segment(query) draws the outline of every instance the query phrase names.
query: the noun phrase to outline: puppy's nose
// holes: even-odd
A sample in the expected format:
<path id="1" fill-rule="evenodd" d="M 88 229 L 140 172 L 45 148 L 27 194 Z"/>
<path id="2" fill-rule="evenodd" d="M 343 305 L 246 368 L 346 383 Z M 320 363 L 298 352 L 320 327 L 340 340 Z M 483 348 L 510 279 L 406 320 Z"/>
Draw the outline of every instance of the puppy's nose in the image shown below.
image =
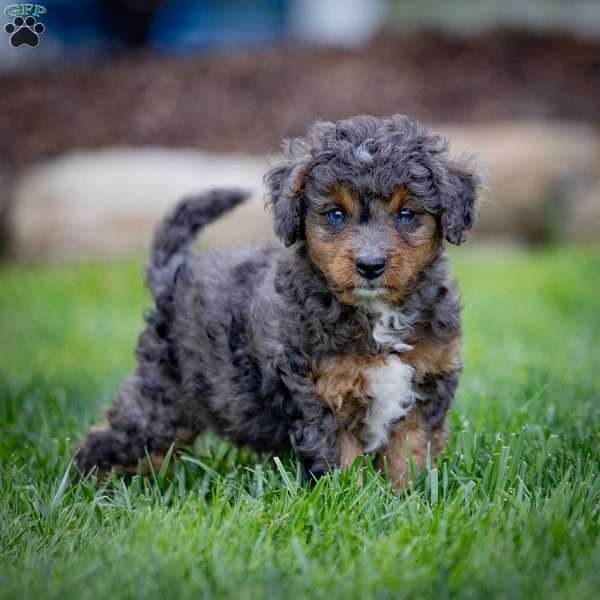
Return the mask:
<path id="1" fill-rule="evenodd" d="M 363 258 L 355 260 L 355 266 L 358 273 L 363 277 L 369 280 L 379 277 L 385 270 L 385 257 L 377 257 L 375 258 Z"/>

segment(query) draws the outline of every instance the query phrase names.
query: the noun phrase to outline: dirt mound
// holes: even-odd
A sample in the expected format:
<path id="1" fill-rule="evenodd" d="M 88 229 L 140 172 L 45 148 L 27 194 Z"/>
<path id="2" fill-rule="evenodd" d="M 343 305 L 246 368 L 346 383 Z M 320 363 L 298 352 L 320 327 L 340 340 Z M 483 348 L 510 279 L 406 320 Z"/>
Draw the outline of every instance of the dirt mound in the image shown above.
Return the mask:
<path id="1" fill-rule="evenodd" d="M 120 144 L 135 145 L 156 144 L 174 147 L 192 146 L 210 150 L 260 152 L 275 150 L 281 136 L 298 134 L 317 117 L 331 119 L 358 113 L 386 114 L 404 111 L 428 122 L 475 122 L 510 119 L 563 119 L 600 123 L 600 40 L 582 40 L 566 34 L 538 34 L 510 31 L 496 31 L 464 38 L 436 33 L 379 36 L 363 48 L 348 50 L 301 47 L 282 47 L 209 54 L 185 58 L 159 57 L 146 53 L 90 63 L 63 66 L 47 71 L 0 75 L 0 161 L 10 165 L 22 165 L 76 148 L 87 149 Z"/>

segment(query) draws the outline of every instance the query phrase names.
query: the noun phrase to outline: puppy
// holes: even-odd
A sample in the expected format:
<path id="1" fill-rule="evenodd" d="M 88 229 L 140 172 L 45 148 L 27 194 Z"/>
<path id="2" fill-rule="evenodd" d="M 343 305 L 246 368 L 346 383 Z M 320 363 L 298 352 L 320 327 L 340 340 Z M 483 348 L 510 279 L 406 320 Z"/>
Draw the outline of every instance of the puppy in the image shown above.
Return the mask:
<path id="1" fill-rule="evenodd" d="M 449 280 L 445 241 L 460 245 L 473 223 L 479 178 L 469 161 L 450 158 L 446 140 L 404 115 L 381 118 L 366 116 L 313 124 L 306 136 L 288 141 L 265 180 L 276 233 L 282 242 L 193 255 L 189 247 L 200 229 L 245 199 L 245 193 L 235 190 L 218 190 L 182 201 L 157 229 L 146 278 L 155 303 L 136 347 L 137 367 L 124 382 L 107 412 L 108 425 L 93 429 L 81 443 L 76 458 L 82 470 L 133 469 L 147 455 L 158 461 L 175 440 L 189 441 L 209 428 L 237 444 L 249 445 L 259 451 L 280 452 L 292 447 L 309 475 L 316 477 L 337 466 L 349 466 L 361 454 L 375 452 L 398 489 L 406 483 L 408 457 L 422 468 L 428 451 L 433 457 L 443 449 L 446 434 L 443 421 L 456 389 L 460 371 L 460 308 L 455 284 Z"/>

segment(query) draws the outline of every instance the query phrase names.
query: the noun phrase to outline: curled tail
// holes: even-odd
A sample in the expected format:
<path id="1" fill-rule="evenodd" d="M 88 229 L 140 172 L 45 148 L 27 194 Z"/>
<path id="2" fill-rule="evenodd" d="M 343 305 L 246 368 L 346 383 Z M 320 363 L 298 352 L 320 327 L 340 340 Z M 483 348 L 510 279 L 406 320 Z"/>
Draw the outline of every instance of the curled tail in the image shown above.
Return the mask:
<path id="1" fill-rule="evenodd" d="M 206 225 L 210 223 L 227 211 L 235 207 L 250 195 L 247 191 L 236 189 L 216 189 L 205 193 L 184 199 L 165 217 L 156 230 L 152 245 L 150 263 L 147 270 L 147 276 L 148 286 L 156 299 L 170 289 L 175 279 L 176 272 L 180 265 L 184 263 L 196 234 Z"/>

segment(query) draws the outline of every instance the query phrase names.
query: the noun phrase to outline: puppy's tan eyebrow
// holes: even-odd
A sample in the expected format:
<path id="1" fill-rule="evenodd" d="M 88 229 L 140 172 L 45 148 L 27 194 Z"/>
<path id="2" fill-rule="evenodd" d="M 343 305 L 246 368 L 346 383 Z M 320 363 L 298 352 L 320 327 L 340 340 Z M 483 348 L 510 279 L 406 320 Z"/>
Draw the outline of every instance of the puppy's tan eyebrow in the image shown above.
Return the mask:
<path id="1" fill-rule="evenodd" d="M 388 205 L 388 209 L 393 213 L 397 213 L 404 205 L 410 197 L 409 191 L 406 186 L 402 186 L 396 190 L 390 198 Z"/>
<path id="2" fill-rule="evenodd" d="M 354 196 L 351 191 L 347 188 L 343 186 L 339 186 L 334 189 L 331 194 L 331 198 L 345 211 L 345 213 L 350 215 L 354 213 L 355 209 L 355 200 Z"/>

